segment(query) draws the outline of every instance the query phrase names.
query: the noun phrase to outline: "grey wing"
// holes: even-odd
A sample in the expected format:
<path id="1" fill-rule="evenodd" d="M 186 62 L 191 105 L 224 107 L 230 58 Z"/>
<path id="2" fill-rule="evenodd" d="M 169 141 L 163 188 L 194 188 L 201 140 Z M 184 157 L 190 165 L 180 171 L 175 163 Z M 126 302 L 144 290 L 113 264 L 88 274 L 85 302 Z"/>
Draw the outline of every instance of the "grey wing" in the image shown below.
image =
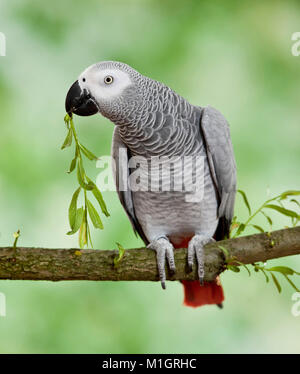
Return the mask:
<path id="1" fill-rule="evenodd" d="M 226 120 L 222 114 L 212 107 L 208 106 L 202 112 L 200 122 L 200 127 L 206 148 L 210 170 L 219 196 L 220 202 L 218 210 L 218 214 L 219 218 L 225 218 L 226 234 L 228 237 L 229 227 L 233 218 L 236 189 L 236 166 L 231 139 L 229 126 Z"/>
<path id="2" fill-rule="evenodd" d="M 132 194 L 128 184 L 129 177 L 130 171 L 128 167 L 128 161 L 130 158 L 130 151 L 119 135 L 117 126 L 114 131 L 112 145 L 112 156 L 114 160 L 113 164 L 113 175 L 115 180 L 116 188 L 120 201 L 131 223 L 134 230 L 135 234 L 138 234 L 147 245 L 149 243 L 136 217 L 133 203 Z"/>

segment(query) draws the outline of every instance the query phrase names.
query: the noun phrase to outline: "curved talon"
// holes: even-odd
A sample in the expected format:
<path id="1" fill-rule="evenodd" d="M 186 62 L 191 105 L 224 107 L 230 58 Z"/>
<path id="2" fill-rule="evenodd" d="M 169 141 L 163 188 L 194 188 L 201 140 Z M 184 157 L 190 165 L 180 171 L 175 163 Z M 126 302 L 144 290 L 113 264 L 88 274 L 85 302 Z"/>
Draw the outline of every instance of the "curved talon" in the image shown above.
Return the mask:
<path id="1" fill-rule="evenodd" d="M 201 285 L 204 285 L 204 249 L 203 247 L 208 243 L 212 241 L 214 241 L 214 239 L 205 235 L 195 235 L 190 241 L 188 245 L 188 267 L 191 273 L 193 266 L 194 262 L 194 258 L 196 255 L 198 266 L 198 274 L 199 280 Z"/>
<path id="2" fill-rule="evenodd" d="M 188 269 L 187 269 L 190 274 L 193 270 L 193 266 L 189 264 L 188 265 Z"/>
<path id="3" fill-rule="evenodd" d="M 166 237 L 162 237 L 158 239 L 151 242 L 147 247 L 148 248 L 154 250 L 156 253 L 158 273 L 159 273 L 159 278 L 161 282 L 162 289 L 166 289 L 166 276 L 165 267 L 166 257 L 167 259 L 171 274 L 173 275 L 176 271 L 176 267 L 175 265 L 174 254 L 173 249 L 174 249 L 172 245 Z"/>

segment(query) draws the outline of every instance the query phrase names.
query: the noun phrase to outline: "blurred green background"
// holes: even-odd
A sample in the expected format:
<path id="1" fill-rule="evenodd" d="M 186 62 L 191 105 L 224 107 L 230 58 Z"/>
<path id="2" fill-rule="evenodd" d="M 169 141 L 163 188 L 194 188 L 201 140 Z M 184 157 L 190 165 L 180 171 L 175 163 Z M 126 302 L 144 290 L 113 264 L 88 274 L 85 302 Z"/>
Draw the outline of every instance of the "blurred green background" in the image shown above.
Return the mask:
<path id="1" fill-rule="evenodd" d="M 0 246 L 12 245 L 14 231 L 21 229 L 20 245 L 60 248 L 77 246 L 77 238 L 64 235 L 68 230 L 67 211 L 71 196 L 76 186 L 75 176 L 65 174 L 72 156 L 71 150 L 59 151 L 67 131 L 63 123 L 65 93 L 81 71 L 94 62 L 113 59 L 128 63 L 144 74 L 164 82 L 195 105 L 211 105 L 219 109 L 229 121 L 238 167 L 238 187 L 246 191 L 253 206 L 257 206 L 269 197 L 288 189 L 299 189 L 300 131 L 299 89 L 300 85 L 300 58 L 291 55 L 291 34 L 299 30 L 300 6 L 298 1 L 160 1 L 150 0 L 77 2 L 70 0 L 53 0 L 47 3 L 36 0 L 0 1 L 0 29 L 7 37 L 7 57 L 0 57 Z M 0 281 L 0 290 L 7 296 L 7 318 L 0 317 L 0 353 L 299 353 L 300 318 L 291 314 L 293 290 L 283 282 L 283 291 L 280 296 L 273 285 L 266 284 L 262 275 L 249 276 L 243 271 L 238 274 L 227 272 L 222 276 L 226 299 L 223 311 L 213 306 L 191 309 L 182 306 L 182 285 L 177 282 L 168 282 L 166 292 L 157 283 L 135 282 L 61 282 Z M 105 231 L 92 232 L 96 249 L 116 248 L 116 240 L 126 248 L 142 246 L 142 242 L 135 238 L 115 192 L 106 192 L 104 196 L 111 214 L 109 219 L 104 219 Z M 82 142 L 98 155 L 109 155 L 113 126 L 106 118 L 96 117 L 76 118 L 76 126 Z M 274 262 L 300 269 L 300 257 L 291 257 Z M 239 197 L 236 204 L 236 213 L 241 220 L 246 216 L 246 211 Z M 275 228 L 282 228 L 289 222 L 274 214 Z M 97 170 L 91 162 L 90 173 L 96 178 Z M 256 220 L 258 224 L 266 225 L 263 220 Z"/>

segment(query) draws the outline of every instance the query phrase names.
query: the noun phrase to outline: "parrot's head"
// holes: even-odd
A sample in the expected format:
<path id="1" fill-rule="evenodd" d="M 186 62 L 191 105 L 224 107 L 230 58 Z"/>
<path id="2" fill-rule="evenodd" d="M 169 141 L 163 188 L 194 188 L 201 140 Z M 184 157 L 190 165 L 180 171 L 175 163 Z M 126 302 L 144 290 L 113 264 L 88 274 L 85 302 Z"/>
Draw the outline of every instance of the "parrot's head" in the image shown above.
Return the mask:
<path id="1" fill-rule="evenodd" d="M 67 113 L 71 114 L 73 113 L 82 116 L 88 116 L 100 113 L 114 122 L 117 121 L 124 121 L 130 114 L 133 110 L 137 110 L 143 100 L 143 87 L 147 79 L 127 65 L 119 62 L 105 61 L 93 65 L 89 67 L 80 75 L 78 79 L 71 87 L 67 95 L 65 105 Z"/>

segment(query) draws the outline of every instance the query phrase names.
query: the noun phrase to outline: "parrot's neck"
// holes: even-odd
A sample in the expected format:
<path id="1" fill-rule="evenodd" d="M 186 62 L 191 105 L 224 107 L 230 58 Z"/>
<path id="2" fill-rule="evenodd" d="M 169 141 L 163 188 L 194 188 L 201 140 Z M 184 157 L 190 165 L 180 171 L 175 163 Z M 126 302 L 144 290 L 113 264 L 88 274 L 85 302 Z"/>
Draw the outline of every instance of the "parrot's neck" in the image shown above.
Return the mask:
<path id="1" fill-rule="evenodd" d="M 119 133 L 123 141 L 129 148 L 132 154 L 146 157 L 157 156 L 176 156 L 191 155 L 199 152 L 199 149 L 203 147 L 202 139 L 200 133 L 200 119 L 201 109 L 190 104 L 183 98 L 167 87 L 158 82 L 151 81 L 155 83 L 151 90 L 145 90 L 145 95 L 142 102 L 138 105 L 128 114 L 127 118 L 114 122 L 119 128 Z M 147 94 L 151 91 L 151 95 Z"/>

